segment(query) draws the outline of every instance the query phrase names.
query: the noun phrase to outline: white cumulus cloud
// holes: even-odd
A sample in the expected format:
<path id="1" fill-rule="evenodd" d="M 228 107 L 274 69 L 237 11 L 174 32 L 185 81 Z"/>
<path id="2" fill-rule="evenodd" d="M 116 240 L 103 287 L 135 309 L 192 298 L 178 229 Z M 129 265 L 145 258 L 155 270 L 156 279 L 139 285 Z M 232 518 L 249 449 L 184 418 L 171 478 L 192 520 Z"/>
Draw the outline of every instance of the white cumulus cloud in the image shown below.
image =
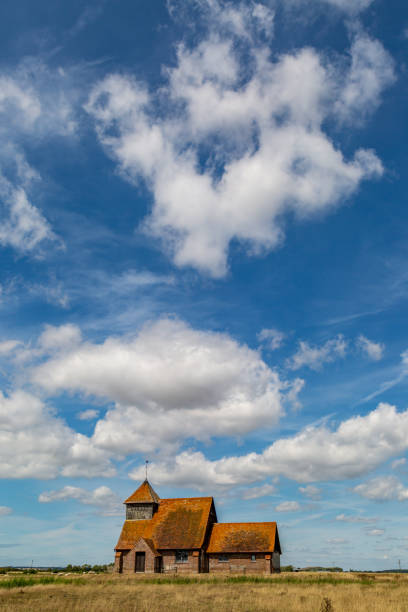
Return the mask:
<path id="1" fill-rule="evenodd" d="M 212 436 L 243 434 L 260 427 L 276 425 L 283 411 L 280 397 L 285 388 L 277 373 L 268 367 L 257 352 L 239 344 L 226 334 L 194 330 L 180 320 L 162 319 L 144 326 L 137 336 L 122 338 L 109 338 L 101 344 L 83 343 L 52 358 L 33 370 L 32 379 L 50 393 L 66 391 L 79 392 L 104 398 L 117 403 L 97 422 L 93 439 L 97 445 L 121 452 L 151 451 L 167 444 L 178 444 L 184 438 L 207 439 Z"/>
<path id="2" fill-rule="evenodd" d="M 408 488 L 403 485 L 395 476 L 381 476 L 354 487 L 353 491 L 363 497 L 367 499 L 379 501 L 388 501 L 393 500 L 404 501 L 408 500 Z"/>
<path id="3" fill-rule="evenodd" d="M 44 479 L 53 478 L 58 475 L 91 477 L 100 476 L 111 476 L 115 473 L 105 452 L 93 446 L 89 438 L 70 429 L 63 420 L 55 416 L 42 401 L 25 391 L 18 390 L 8 397 L 0 393 L 0 478 L 35 478 Z"/>
<path id="4" fill-rule="evenodd" d="M 46 325 L 45 329 L 38 338 L 38 344 L 41 350 L 47 352 L 53 352 L 53 351 L 66 349 L 79 344 L 81 340 L 81 331 L 76 325 L 70 324 L 67 324 L 59 326 Z"/>
<path id="5" fill-rule="evenodd" d="M 381 94 L 387 86 L 391 84 L 395 79 L 393 60 L 378 40 L 373 40 L 363 33 L 357 33 L 351 47 L 351 66 L 346 81 L 341 90 L 340 96 L 336 104 L 336 110 L 342 120 L 347 121 L 355 119 L 356 112 L 360 117 L 363 110 L 363 116 L 368 114 L 379 105 Z"/>
<path id="6" fill-rule="evenodd" d="M 225 276 L 230 242 L 237 239 L 252 256 L 279 247 L 283 240 L 285 212 L 302 219 L 328 212 L 351 196 L 364 180 L 380 176 L 384 170 L 380 161 L 372 150 L 358 150 L 348 160 L 324 129 L 325 121 L 334 115 L 349 119 L 369 113 L 379 104 L 381 92 L 392 79 L 392 61 L 379 42 L 357 33 L 351 51 L 352 61 L 348 68 L 331 65 L 312 48 L 303 48 L 272 59 L 269 48 L 255 33 L 257 16 L 268 10 L 263 5 L 222 3 L 213 1 L 205 3 L 210 32 L 191 47 L 184 44 L 178 45 L 176 66 L 166 70 L 167 82 L 154 92 L 131 75 L 111 74 L 94 86 L 85 109 L 93 117 L 100 143 L 117 163 L 124 177 L 134 183 L 144 180 L 153 194 L 153 208 L 143 227 L 148 233 L 159 239 L 177 266 L 192 266 L 214 277 Z M 264 15 L 257 25 L 264 31 Z M 363 92 L 357 91 L 360 83 L 365 87 Z M 299 81 L 303 86 L 299 96 Z"/>
<path id="7" fill-rule="evenodd" d="M 310 427 L 291 437 L 278 439 L 261 453 L 252 452 L 241 456 L 231 456 L 212 461 L 207 459 L 202 452 L 190 450 L 182 452 L 174 457 L 168 457 L 166 461 L 152 463 L 151 470 L 158 484 L 177 484 L 205 489 L 213 485 L 222 486 L 241 485 L 281 475 L 301 483 L 355 478 L 368 473 L 386 461 L 408 448 L 408 411 L 398 413 L 395 407 L 387 404 L 380 404 L 377 408 L 365 416 L 354 416 L 341 423 L 336 430 L 331 430 L 326 426 Z M 143 467 L 135 469 L 129 476 L 138 480 L 143 477 Z"/>

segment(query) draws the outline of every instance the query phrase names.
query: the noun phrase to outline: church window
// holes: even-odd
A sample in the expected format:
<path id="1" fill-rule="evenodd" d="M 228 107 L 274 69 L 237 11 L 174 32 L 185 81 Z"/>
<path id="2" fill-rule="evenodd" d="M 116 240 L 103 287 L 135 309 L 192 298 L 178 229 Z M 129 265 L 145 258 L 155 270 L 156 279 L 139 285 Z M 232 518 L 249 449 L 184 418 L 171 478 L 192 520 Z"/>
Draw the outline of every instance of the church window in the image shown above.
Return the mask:
<path id="1" fill-rule="evenodd" d="M 175 562 L 178 563 L 187 563 L 188 561 L 188 552 L 183 550 L 177 550 L 175 554 Z"/>

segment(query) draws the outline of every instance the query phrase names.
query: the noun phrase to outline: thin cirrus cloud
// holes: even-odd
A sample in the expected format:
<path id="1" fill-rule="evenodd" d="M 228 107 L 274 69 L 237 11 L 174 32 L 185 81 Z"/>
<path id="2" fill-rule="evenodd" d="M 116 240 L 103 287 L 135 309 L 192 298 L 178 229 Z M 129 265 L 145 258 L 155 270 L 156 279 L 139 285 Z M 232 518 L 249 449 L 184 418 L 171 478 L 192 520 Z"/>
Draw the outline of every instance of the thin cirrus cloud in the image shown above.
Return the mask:
<path id="1" fill-rule="evenodd" d="M 372 150 L 358 149 L 352 158 L 346 160 L 323 127 L 324 122 L 332 117 L 350 124 L 363 119 L 378 106 L 383 89 L 394 79 L 393 62 L 380 43 L 359 32 L 355 32 L 347 70 L 330 64 L 313 49 L 306 48 L 272 59 L 269 48 L 254 35 L 247 36 L 257 28 L 253 12 L 243 3 L 236 5 L 214 1 L 205 4 L 210 32 L 191 47 L 179 43 L 176 66 L 166 69 L 167 82 L 154 92 L 131 75 L 111 74 L 94 86 L 85 108 L 94 121 L 98 139 L 108 154 L 116 161 L 123 176 L 133 183 L 144 180 L 152 191 L 154 202 L 151 214 L 144 220 L 143 229 L 159 240 L 177 266 L 192 266 L 214 277 L 226 275 L 230 241 L 236 239 L 245 246 L 248 254 L 256 255 L 278 247 L 284 239 L 283 214 L 293 212 L 298 219 L 326 213 L 353 194 L 364 180 L 383 174 L 382 163 Z M 234 11 L 234 26 L 231 30 L 219 19 L 222 9 Z M 302 96 L 298 91 L 299 79 L 302 83 Z"/>
<path id="2" fill-rule="evenodd" d="M 122 515 L 122 501 L 109 487 L 105 486 L 98 487 L 93 490 L 89 490 L 82 488 L 68 485 L 59 490 L 44 492 L 39 495 L 38 502 L 43 503 L 63 502 L 73 500 L 81 504 L 94 507 L 98 509 L 100 514 L 107 516 Z"/>
<path id="3" fill-rule="evenodd" d="M 347 515 L 343 513 L 341 514 L 336 516 L 336 521 L 350 523 L 354 523 L 358 524 L 365 523 L 373 523 L 377 522 L 378 519 L 373 517 L 374 518 L 351 515 Z"/>
<path id="4" fill-rule="evenodd" d="M 286 502 L 282 502 L 275 507 L 275 511 L 280 512 L 297 512 L 301 510 L 301 508 L 300 504 L 296 501 L 284 501 Z"/>
<path id="5" fill-rule="evenodd" d="M 0 169 L 0 213 L 3 219 L 0 229 L 0 245 L 4 247 L 8 246 L 13 248 L 22 253 L 28 253 L 34 250 L 41 243 L 47 240 L 54 240 L 55 237 L 48 222 L 38 209 L 29 201 L 27 193 L 27 188 L 20 185 L 15 186 L 7 179 L 1 175 L 1 166 Z"/>
<path id="6" fill-rule="evenodd" d="M 331 6 L 351 14 L 356 14 L 363 11 L 367 8 L 372 4 L 373 0 L 314 0 L 314 3 L 323 7 Z M 284 5 L 289 4 L 297 5 L 306 4 L 305 0 L 284 0 Z M 307 4 L 311 4 L 308 1 Z"/>
<path id="7" fill-rule="evenodd" d="M 1 342 L 0 343 L 0 355 L 6 355 L 14 352 L 16 348 L 20 346 L 22 342 L 15 340 L 6 340 Z"/>
<path id="8" fill-rule="evenodd" d="M 300 493 L 306 497 L 315 501 L 317 501 L 321 499 L 321 489 L 313 485 L 307 485 L 304 487 L 299 487 L 299 489 Z"/>
<path id="9" fill-rule="evenodd" d="M 247 500 L 260 499 L 258 498 L 266 497 L 272 495 L 276 493 L 276 486 L 268 484 L 263 485 L 249 488 L 243 491 L 241 495 L 242 499 Z"/>
<path id="10" fill-rule="evenodd" d="M 25 143 L 37 146 L 56 136 L 72 137 L 76 131 L 77 125 L 75 116 L 72 84 L 70 74 L 61 69 L 51 71 L 42 61 L 30 58 L 23 61 L 13 70 L 0 72 L 0 134 L 3 144 L 0 154 L 0 216 L 1 220 L 0 245 L 4 247 L 10 247 L 23 254 L 37 254 L 39 247 L 48 242 L 57 240 L 48 221 L 31 199 L 41 181 L 40 175 L 27 161 L 25 153 Z"/>
<path id="11" fill-rule="evenodd" d="M 401 466 L 407 465 L 406 464 L 406 458 L 399 458 L 401 459 L 396 459 L 396 460 L 392 462 L 391 466 L 393 470 L 401 468 Z"/>
<path id="12" fill-rule="evenodd" d="M 380 536 L 384 535 L 385 531 L 384 529 L 370 529 L 372 530 L 367 530 L 367 535 L 372 536 Z"/>

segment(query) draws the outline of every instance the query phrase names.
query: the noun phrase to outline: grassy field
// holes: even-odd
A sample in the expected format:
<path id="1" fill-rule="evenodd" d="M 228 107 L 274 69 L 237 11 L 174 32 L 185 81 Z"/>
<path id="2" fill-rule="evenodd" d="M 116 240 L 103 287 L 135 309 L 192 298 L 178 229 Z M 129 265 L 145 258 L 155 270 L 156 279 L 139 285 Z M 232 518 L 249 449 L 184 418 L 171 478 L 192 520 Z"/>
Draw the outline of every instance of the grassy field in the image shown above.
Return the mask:
<path id="1" fill-rule="evenodd" d="M 174 611 L 193 612 L 199 611 L 254 612 L 266 611 L 287 612 L 408 612 L 408 576 L 396 574 L 347 574 L 283 573 L 272 577 L 210 576 L 206 575 L 186 577 L 157 576 L 159 577 L 106 575 L 20 576 L 10 575 L 0 576 L 0 611 L 37 611 L 136 612 Z"/>

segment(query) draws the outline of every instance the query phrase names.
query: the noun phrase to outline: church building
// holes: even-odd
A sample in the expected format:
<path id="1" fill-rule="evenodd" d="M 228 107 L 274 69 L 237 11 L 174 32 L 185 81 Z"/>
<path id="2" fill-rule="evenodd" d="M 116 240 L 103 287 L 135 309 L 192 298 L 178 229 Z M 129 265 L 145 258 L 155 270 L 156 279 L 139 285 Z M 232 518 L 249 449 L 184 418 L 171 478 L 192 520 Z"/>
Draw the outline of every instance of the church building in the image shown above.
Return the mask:
<path id="1" fill-rule="evenodd" d="M 204 497 L 160 499 L 146 478 L 140 486 L 124 503 L 126 507 L 126 518 L 115 551 L 115 571 L 119 573 L 151 573 L 156 572 L 185 573 L 225 572 L 248 573 L 272 573 L 280 570 L 280 557 L 281 551 L 277 526 L 276 522 L 226 523 L 218 523 L 213 497 Z"/>

